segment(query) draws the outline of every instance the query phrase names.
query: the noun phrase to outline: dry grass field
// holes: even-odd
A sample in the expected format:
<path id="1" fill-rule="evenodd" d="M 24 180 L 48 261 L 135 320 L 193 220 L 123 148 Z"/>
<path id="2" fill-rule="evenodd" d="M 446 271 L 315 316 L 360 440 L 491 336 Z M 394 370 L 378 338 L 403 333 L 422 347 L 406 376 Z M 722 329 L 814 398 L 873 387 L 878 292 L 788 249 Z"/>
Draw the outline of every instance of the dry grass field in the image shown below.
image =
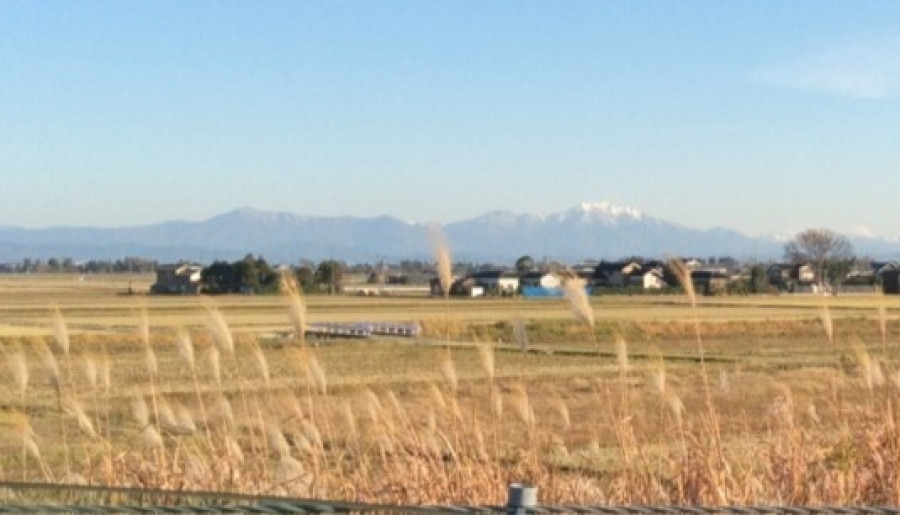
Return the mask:
<path id="1" fill-rule="evenodd" d="M 0 277 L 0 347 L 7 365 L 0 386 L 0 475 L 6 479 L 260 493 L 369 502 L 502 504 L 510 480 L 538 484 L 541 503 L 710 504 L 900 504 L 900 439 L 896 401 L 900 386 L 900 299 L 876 297 L 730 297 L 692 299 L 687 296 L 605 296 L 574 308 L 563 299 L 449 299 L 339 296 L 153 297 L 126 293 L 146 291 L 152 277 L 37 275 Z M 422 337 L 321 341 L 296 337 L 296 329 L 310 322 L 417 321 L 425 328 Z"/>

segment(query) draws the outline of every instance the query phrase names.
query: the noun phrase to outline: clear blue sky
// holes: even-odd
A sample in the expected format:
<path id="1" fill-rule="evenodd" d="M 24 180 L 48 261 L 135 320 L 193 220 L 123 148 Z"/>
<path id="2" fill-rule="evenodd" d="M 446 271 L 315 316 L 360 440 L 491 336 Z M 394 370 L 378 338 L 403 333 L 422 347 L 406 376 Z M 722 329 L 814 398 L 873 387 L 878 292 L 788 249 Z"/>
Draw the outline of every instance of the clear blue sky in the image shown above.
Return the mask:
<path id="1" fill-rule="evenodd" d="M 394 215 L 409 220 L 450 222 L 499 208 L 522 212 L 556 212 L 586 200 L 636 206 L 648 214 L 697 228 L 723 226 L 749 232 L 791 232 L 811 225 L 900 237 L 900 1 L 749 1 L 431 2 L 27 1 L 5 0 L 0 5 L 0 224 L 34 227 L 57 225 L 129 225 L 173 219 L 198 220 L 241 206 L 314 215 Z"/>

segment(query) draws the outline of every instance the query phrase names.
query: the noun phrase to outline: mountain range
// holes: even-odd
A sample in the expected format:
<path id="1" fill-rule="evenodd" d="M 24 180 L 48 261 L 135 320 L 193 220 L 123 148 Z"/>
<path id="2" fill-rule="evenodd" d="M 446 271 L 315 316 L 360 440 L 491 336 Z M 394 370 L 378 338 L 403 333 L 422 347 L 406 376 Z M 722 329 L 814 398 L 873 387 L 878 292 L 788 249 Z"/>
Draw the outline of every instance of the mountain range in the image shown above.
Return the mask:
<path id="1" fill-rule="evenodd" d="M 128 256 L 156 259 L 165 262 L 184 259 L 207 263 L 217 259 L 236 260 L 249 253 L 263 256 L 272 263 L 292 263 L 302 259 L 318 260 L 332 258 L 353 262 L 393 261 L 403 259 L 432 259 L 432 250 L 428 224 L 405 222 L 390 216 L 368 217 L 317 217 L 241 208 L 201 221 L 169 221 L 151 225 L 111 228 L 81 227 L 56 227 L 37 229 L 0 226 L 0 261 L 7 262 L 29 258 L 70 257 L 78 261 L 93 259 L 116 259 Z M 443 230 L 455 260 L 479 262 L 510 263 L 522 255 L 573 262 L 585 259 L 615 259 L 635 255 L 661 257 L 666 255 L 699 256 L 732 256 L 737 258 L 776 259 L 782 255 L 783 242 L 773 237 L 751 237 L 736 231 L 722 228 L 699 230 L 645 215 L 636 209 L 615 206 L 605 202 L 585 202 L 562 212 L 546 215 L 494 211 L 477 217 L 444 225 Z M 881 238 L 852 238 L 856 252 L 883 259 L 900 257 L 900 242 Z"/>

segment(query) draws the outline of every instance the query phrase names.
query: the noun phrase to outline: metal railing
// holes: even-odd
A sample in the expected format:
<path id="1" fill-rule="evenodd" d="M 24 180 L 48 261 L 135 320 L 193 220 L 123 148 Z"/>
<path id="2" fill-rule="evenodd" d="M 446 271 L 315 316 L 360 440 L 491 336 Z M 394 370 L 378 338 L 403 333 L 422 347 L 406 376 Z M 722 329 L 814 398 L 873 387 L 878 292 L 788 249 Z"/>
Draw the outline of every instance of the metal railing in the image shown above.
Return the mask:
<path id="1" fill-rule="evenodd" d="M 509 485 L 507 504 L 502 506 L 480 505 L 433 505 L 427 506 L 372 504 L 322 500 L 288 498 L 205 491 L 178 491 L 154 489 L 0 481 L 0 513 L 249 513 L 272 514 L 299 513 L 493 513 L 521 514 L 536 513 L 591 513 L 664 514 L 681 513 L 704 514 L 749 514 L 753 513 L 784 514 L 900 514 L 900 508 L 893 506 L 627 506 L 603 505 L 540 505 L 537 498 L 538 488 L 518 483 Z"/>

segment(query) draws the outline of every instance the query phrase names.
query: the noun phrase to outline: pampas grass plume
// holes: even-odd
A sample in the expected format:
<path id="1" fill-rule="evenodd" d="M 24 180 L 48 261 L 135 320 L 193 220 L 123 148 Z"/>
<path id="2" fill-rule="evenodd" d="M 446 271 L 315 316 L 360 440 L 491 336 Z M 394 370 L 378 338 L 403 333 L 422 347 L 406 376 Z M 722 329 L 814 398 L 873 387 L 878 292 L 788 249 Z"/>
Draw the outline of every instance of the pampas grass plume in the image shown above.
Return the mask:
<path id="1" fill-rule="evenodd" d="M 489 381 L 493 381 L 495 374 L 495 359 L 494 348 L 490 342 L 480 342 L 480 341 L 475 343 L 478 352 L 481 365 L 488 377 Z"/>
<path id="2" fill-rule="evenodd" d="M 110 357 L 106 352 L 100 356 L 98 363 L 98 374 L 100 382 L 104 390 L 108 392 L 111 387 L 111 377 L 112 369 Z"/>
<path id="3" fill-rule="evenodd" d="M 224 317 L 220 311 L 211 307 L 208 311 L 208 318 L 207 322 L 209 331 L 212 333 L 215 344 L 219 351 L 229 356 L 234 355 L 234 340 L 230 329 Z"/>
<path id="4" fill-rule="evenodd" d="M 22 429 L 23 445 L 27 452 L 35 459 L 40 462 L 42 461 L 40 449 L 34 438 L 34 432 L 30 425 L 26 422 Z"/>
<path id="5" fill-rule="evenodd" d="M 152 377 L 156 377 L 158 374 L 158 361 L 155 352 L 151 346 L 148 343 L 145 349 L 145 357 L 146 365 L 148 372 Z"/>
<path id="6" fill-rule="evenodd" d="M 622 335 L 616 333 L 615 339 L 617 358 L 618 365 L 620 373 L 627 373 L 629 369 L 629 361 L 627 351 L 627 345 L 626 341 Z"/>
<path id="7" fill-rule="evenodd" d="M 534 427 L 535 419 L 535 415 L 527 391 L 523 385 L 517 385 L 513 389 L 510 401 L 516 413 L 524 424 L 530 428 Z"/>
<path id="8" fill-rule="evenodd" d="M 292 322 L 299 336 L 302 338 L 305 333 L 307 325 L 306 318 L 306 309 L 295 278 L 286 271 L 280 278 L 282 291 L 285 295 L 288 302 L 288 311 Z"/>
<path id="9" fill-rule="evenodd" d="M 212 374 L 217 385 L 221 385 L 221 370 L 220 355 L 217 346 L 210 346 L 207 354 L 210 370 Z"/>
<path id="10" fill-rule="evenodd" d="M 144 345 L 149 346 L 150 342 L 149 316 L 146 306 L 140 310 L 139 315 L 138 327 L 137 328 L 138 334 L 141 341 Z"/>
<path id="11" fill-rule="evenodd" d="M 491 408 L 492 410 L 492 414 L 498 419 L 502 418 L 504 405 L 503 400 L 503 396 L 501 390 L 495 386 L 496 387 L 492 387 L 492 395 L 491 393 L 492 404 Z"/>
<path id="12" fill-rule="evenodd" d="M 694 285 L 691 274 L 691 270 L 679 259 L 670 259 L 668 262 L 670 270 L 672 271 L 685 293 L 688 297 L 692 305 L 696 305 L 697 298 Z"/>
<path id="13" fill-rule="evenodd" d="M 235 421 L 233 411 L 231 404 L 224 395 L 220 395 L 212 409 L 212 416 L 217 419 L 222 421 L 229 427 L 234 427 Z"/>
<path id="14" fill-rule="evenodd" d="M 441 362 L 441 372 L 448 387 L 452 392 L 456 392 L 458 388 L 458 379 L 455 367 L 451 356 L 449 352 L 445 352 Z"/>
<path id="15" fill-rule="evenodd" d="M 42 338 L 38 338 L 34 341 L 34 345 L 40 358 L 50 375 L 51 384 L 58 390 L 61 386 L 61 382 L 59 366 L 56 358 Z"/>
<path id="16" fill-rule="evenodd" d="M 565 296 L 569 303 L 571 311 L 575 317 L 590 327 L 594 326 L 594 312 L 591 306 L 585 290 L 586 281 L 578 277 L 565 277 L 562 283 L 562 289 Z"/>
<path id="17" fill-rule="evenodd" d="M 68 397 L 62 401 L 62 409 L 68 416 L 75 419 L 82 432 L 90 438 L 96 438 L 97 436 L 90 418 L 86 414 L 80 404 L 75 398 Z"/>
<path id="18" fill-rule="evenodd" d="M 861 372 L 862 372 L 864 383 L 869 391 L 873 390 L 876 386 L 880 386 L 884 384 L 884 376 L 879 362 L 871 358 L 862 340 L 855 336 L 853 342 L 853 346 Z"/>
<path id="19" fill-rule="evenodd" d="M 94 388 L 98 387 L 99 381 L 100 373 L 97 361 L 92 355 L 83 355 L 82 362 L 83 370 L 86 378 L 91 387 Z"/>
<path id="20" fill-rule="evenodd" d="M 179 328 L 176 337 L 176 346 L 178 353 L 187 364 L 192 371 L 195 369 L 195 356 L 194 347 L 189 332 L 183 328 Z"/>
<path id="21" fill-rule="evenodd" d="M 232 437 L 230 435 L 226 435 L 225 439 L 226 447 L 229 457 L 236 461 L 238 463 L 243 463 L 244 459 L 244 454 L 240 446 L 236 440 Z"/>
<path id="22" fill-rule="evenodd" d="M 443 295 L 448 297 L 452 279 L 452 261 L 448 245 L 445 237 L 439 225 L 433 223 L 429 228 L 429 232 L 433 245 L 437 272 Z"/>
<path id="23" fill-rule="evenodd" d="M 269 364 L 265 356 L 259 343 L 254 340 L 251 340 L 251 348 L 254 360 L 266 386 L 270 385 L 270 371 Z"/>
<path id="24" fill-rule="evenodd" d="M 307 356 L 307 370 L 309 378 L 315 386 L 316 391 L 323 395 L 326 395 L 327 385 L 327 379 L 324 371 L 318 360 L 314 354 L 310 353 Z"/>
<path id="25" fill-rule="evenodd" d="M 172 429 L 177 429 L 180 425 L 175 413 L 170 404 L 163 395 L 159 395 L 157 403 L 158 405 L 159 417 L 162 427 Z"/>
<path id="26" fill-rule="evenodd" d="M 447 405 L 445 397 L 438 386 L 433 383 L 428 383 L 431 391 L 432 397 L 436 406 L 442 410 L 446 409 Z"/>
<path id="27" fill-rule="evenodd" d="M 290 447 L 280 428 L 274 423 L 270 422 L 266 424 L 266 433 L 269 446 L 279 457 L 290 456 Z"/>
<path id="28" fill-rule="evenodd" d="M 177 427 L 190 433 L 196 432 L 197 428 L 196 424 L 190 411 L 183 404 L 176 402 L 172 408 L 176 421 Z"/>
<path id="29" fill-rule="evenodd" d="M 148 424 L 143 429 L 140 434 L 141 440 L 145 446 L 151 449 L 159 449 L 164 447 L 164 442 L 156 427 Z"/>
<path id="30" fill-rule="evenodd" d="M 139 426 L 143 427 L 149 425 L 149 409 L 145 399 L 141 396 L 133 398 L 131 405 L 132 416 Z"/>
<path id="31" fill-rule="evenodd" d="M 64 355 L 68 355 L 70 347 L 70 339 L 67 326 L 59 308 L 55 308 L 52 322 L 52 326 L 55 343 L 59 349 Z"/>
<path id="32" fill-rule="evenodd" d="M 669 394 L 667 399 L 670 411 L 676 418 L 680 422 L 682 419 L 685 409 L 684 405 L 681 399 L 678 395 L 673 392 Z"/>
<path id="33" fill-rule="evenodd" d="M 822 310 L 821 317 L 822 324 L 829 341 L 833 343 L 834 339 L 834 332 L 833 321 L 831 316 L 830 311 L 827 305 L 825 305 Z"/>
<path id="34" fill-rule="evenodd" d="M 7 364 L 19 394 L 23 395 L 27 390 L 29 379 L 29 374 L 26 355 L 19 350 L 7 353 Z"/>

